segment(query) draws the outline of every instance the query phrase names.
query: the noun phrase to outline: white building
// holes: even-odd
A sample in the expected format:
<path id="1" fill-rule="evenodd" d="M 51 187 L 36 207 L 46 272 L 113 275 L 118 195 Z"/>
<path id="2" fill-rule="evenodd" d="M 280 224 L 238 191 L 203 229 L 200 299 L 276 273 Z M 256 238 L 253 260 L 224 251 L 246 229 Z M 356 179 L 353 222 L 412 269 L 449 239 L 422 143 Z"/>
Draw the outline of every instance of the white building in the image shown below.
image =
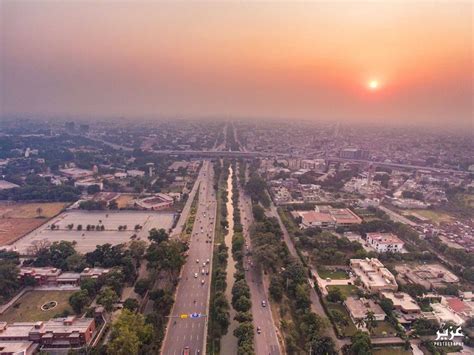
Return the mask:
<path id="1" fill-rule="evenodd" d="M 374 248 L 377 252 L 382 253 L 389 252 L 398 253 L 402 251 L 404 246 L 404 242 L 395 235 L 391 233 L 367 233 L 367 244 Z"/>

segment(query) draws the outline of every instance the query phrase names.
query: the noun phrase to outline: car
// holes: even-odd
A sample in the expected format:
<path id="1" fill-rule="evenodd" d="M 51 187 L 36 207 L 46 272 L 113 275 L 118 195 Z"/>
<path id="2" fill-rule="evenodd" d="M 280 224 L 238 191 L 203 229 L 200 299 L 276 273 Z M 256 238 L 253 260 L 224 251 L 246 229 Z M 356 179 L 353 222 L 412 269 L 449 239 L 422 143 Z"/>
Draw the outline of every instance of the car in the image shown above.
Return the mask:
<path id="1" fill-rule="evenodd" d="M 205 269 L 202 269 L 201 272 L 202 275 L 206 274 L 205 273 Z"/>
<path id="2" fill-rule="evenodd" d="M 257 327 L 257 333 L 260 334 L 261 334 L 262 331 L 260 327 Z"/>
<path id="3" fill-rule="evenodd" d="M 183 355 L 190 355 L 190 350 L 189 346 L 187 346 L 183 349 L 182 354 Z"/>
<path id="4" fill-rule="evenodd" d="M 204 286 L 205 281 L 203 278 L 201 281 L 202 286 L 203 284 Z"/>
<path id="5" fill-rule="evenodd" d="M 206 270 L 206 275 L 209 275 L 209 270 Z"/>
<path id="6" fill-rule="evenodd" d="M 196 273 L 194 273 L 194 278 L 197 278 L 198 276 L 198 274 Z"/>
<path id="7" fill-rule="evenodd" d="M 267 304 L 265 300 L 261 300 L 263 301 L 261 303 L 262 307 L 266 307 Z"/>
<path id="8" fill-rule="evenodd" d="M 206 264 L 209 264 L 210 263 L 210 259 L 207 259 L 206 262 Z"/>
<path id="9" fill-rule="evenodd" d="M 199 259 L 196 259 L 196 263 L 199 263 Z"/>

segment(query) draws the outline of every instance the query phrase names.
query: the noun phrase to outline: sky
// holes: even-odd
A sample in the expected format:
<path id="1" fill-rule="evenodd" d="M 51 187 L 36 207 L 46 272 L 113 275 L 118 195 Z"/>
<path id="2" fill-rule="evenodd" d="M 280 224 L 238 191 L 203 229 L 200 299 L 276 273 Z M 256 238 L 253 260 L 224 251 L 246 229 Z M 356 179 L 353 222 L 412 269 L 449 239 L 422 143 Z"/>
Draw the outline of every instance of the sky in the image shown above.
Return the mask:
<path id="1" fill-rule="evenodd" d="M 473 1 L 334 1 L 330 2 L 260 1 L 224 1 L 220 2 L 180 1 L 48 1 L 0 0 L 0 115 L 42 115 L 146 117 L 239 117 L 319 120 L 343 122 L 369 122 L 473 127 Z"/>

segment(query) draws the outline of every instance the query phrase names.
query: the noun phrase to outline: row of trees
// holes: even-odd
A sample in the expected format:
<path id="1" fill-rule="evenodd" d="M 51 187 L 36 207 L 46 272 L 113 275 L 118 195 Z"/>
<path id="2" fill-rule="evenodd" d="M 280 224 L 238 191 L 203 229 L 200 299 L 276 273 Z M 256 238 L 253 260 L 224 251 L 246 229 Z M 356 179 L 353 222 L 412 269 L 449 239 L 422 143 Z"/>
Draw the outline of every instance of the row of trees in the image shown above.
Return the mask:
<path id="1" fill-rule="evenodd" d="M 211 285 L 210 308 L 208 331 L 208 347 L 211 353 L 219 353 L 220 349 L 220 340 L 223 335 L 227 333 L 230 322 L 230 316 L 229 312 L 230 306 L 227 300 L 225 293 L 227 286 L 226 279 L 227 273 L 226 269 L 228 260 L 228 248 L 225 244 L 224 239 L 226 233 L 228 232 L 224 225 L 220 224 L 216 224 L 215 239 L 219 241 L 214 247 Z M 218 209 L 218 220 L 226 220 L 228 214 L 226 205 L 228 193 L 226 187 L 226 182 L 229 172 L 227 160 L 224 164 L 228 169 L 223 169 L 220 159 L 214 163 L 214 186 L 217 197 Z"/>
<path id="2" fill-rule="evenodd" d="M 232 240 L 232 251 L 234 260 L 236 260 L 236 271 L 234 274 L 235 281 L 232 290 L 232 305 L 237 313 L 235 319 L 241 324 L 233 331 L 238 340 L 238 354 L 254 354 L 254 334 L 253 319 L 251 311 L 251 297 L 250 290 L 245 277 L 243 258 L 245 240 L 243 234 L 243 227 L 241 223 L 241 217 L 239 205 L 239 200 L 240 196 L 239 189 L 239 184 L 237 176 L 237 167 L 235 161 L 233 163 L 232 188 L 232 201 L 234 213 L 233 217 L 234 227 L 234 232 Z"/>

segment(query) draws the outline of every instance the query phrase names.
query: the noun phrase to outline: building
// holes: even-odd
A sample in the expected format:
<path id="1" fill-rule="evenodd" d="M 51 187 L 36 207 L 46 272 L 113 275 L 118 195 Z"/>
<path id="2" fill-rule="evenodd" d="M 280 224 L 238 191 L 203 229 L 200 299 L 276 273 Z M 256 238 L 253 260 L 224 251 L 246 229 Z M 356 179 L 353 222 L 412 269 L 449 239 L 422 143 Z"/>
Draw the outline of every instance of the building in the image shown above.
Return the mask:
<path id="1" fill-rule="evenodd" d="M 73 167 L 74 168 L 69 168 L 61 169 L 59 170 L 61 174 L 69 178 L 76 180 L 78 179 L 82 179 L 93 176 L 94 172 L 91 170 L 82 169 Z"/>
<path id="2" fill-rule="evenodd" d="M 459 282 L 459 278 L 440 264 L 427 264 L 414 267 L 405 264 L 403 265 L 397 265 L 395 268 L 398 273 L 398 277 L 403 281 L 422 285 L 427 290 L 446 287 L 447 284 L 455 284 Z"/>
<path id="3" fill-rule="evenodd" d="M 85 268 L 81 273 L 71 272 L 63 272 L 59 269 L 50 267 L 21 267 L 18 278 L 23 281 L 28 277 L 35 278 L 37 286 L 78 286 L 81 280 L 88 278 L 92 278 L 96 279 L 103 275 L 105 275 L 111 271 L 109 269 L 99 268 Z"/>
<path id="4" fill-rule="evenodd" d="M 61 270 L 57 268 L 49 267 L 22 267 L 19 272 L 18 277 L 21 281 L 25 281 L 26 278 L 33 278 L 36 282 L 37 285 L 42 286 L 53 286 L 57 285 L 57 277 L 61 274 Z"/>
<path id="5" fill-rule="evenodd" d="M 339 154 L 340 159 L 341 158 L 348 159 L 365 159 L 363 160 L 369 159 L 369 151 L 356 148 L 345 148 L 347 149 L 342 149 Z"/>
<path id="6" fill-rule="evenodd" d="M 371 259 L 368 258 L 364 259 L 350 259 L 350 265 L 353 271 L 360 280 L 365 288 L 369 291 L 375 293 L 383 291 L 398 291 L 398 286 L 394 276 L 378 259 L 374 258 Z"/>
<path id="7" fill-rule="evenodd" d="M 19 185 L 9 182 L 5 180 L 0 180 L 0 190 L 6 190 L 15 188 L 19 187 Z"/>
<path id="8" fill-rule="evenodd" d="M 391 233 L 367 233 L 367 244 L 374 248 L 377 252 L 382 253 L 389 252 L 398 253 L 402 251 L 404 246 L 404 242 L 395 235 Z"/>
<path id="9" fill-rule="evenodd" d="M 101 191 L 103 190 L 103 182 L 100 181 L 95 179 L 96 178 L 87 178 L 89 179 L 85 179 L 77 181 L 74 184 L 75 187 L 82 188 L 86 189 L 91 186 L 98 186 Z"/>
<path id="10" fill-rule="evenodd" d="M 363 298 L 358 299 L 354 297 L 350 296 L 343 302 L 351 318 L 356 325 L 360 324 L 360 320 L 365 320 L 369 312 L 372 312 L 376 321 L 383 321 L 386 315 L 380 306 L 372 300 Z"/>
<path id="11" fill-rule="evenodd" d="M 174 203 L 174 198 L 166 194 L 160 193 L 155 194 L 155 195 L 141 199 L 132 201 L 134 207 L 136 207 L 147 210 L 159 210 L 171 207 Z"/>
<path id="12" fill-rule="evenodd" d="M 145 176 L 145 172 L 140 170 L 128 170 L 127 173 L 128 176 L 131 177 L 143 177 Z"/>
<path id="13" fill-rule="evenodd" d="M 36 353 L 38 348 L 38 344 L 30 341 L 0 341 L 0 355 L 31 355 Z"/>
<path id="14" fill-rule="evenodd" d="M 341 227 L 348 227 L 362 222 L 362 219 L 349 209 L 340 209 L 332 208 L 328 206 L 316 206 L 315 211 L 301 212 L 298 213 L 302 219 L 301 227 L 304 228 L 315 227 L 319 227 L 325 229 Z"/>
<path id="15" fill-rule="evenodd" d="M 0 343 L 11 341 L 19 342 L 24 341 L 29 341 L 38 344 L 42 347 L 51 348 L 75 348 L 89 345 L 92 341 L 95 331 L 95 322 L 93 318 L 77 318 L 73 315 L 65 318 L 55 318 L 45 322 L 18 322 L 10 324 L 3 322 L 0 323 Z"/>
<path id="16" fill-rule="evenodd" d="M 329 212 L 334 219 L 336 228 L 339 227 L 349 227 L 353 225 L 361 224 L 362 223 L 362 219 L 349 209 L 346 208 L 338 209 L 333 208 L 329 210 Z"/>
<path id="17" fill-rule="evenodd" d="M 406 314 L 421 313 L 421 309 L 413 298 L 409 294 L 400 292 L 395 293 L 391 292 L 382 292 L 381 295 L 385 298 L 390 299 L 393 303 L 394 309 L 398 310 Z"/>
<path id="18" fill-rule="evenodd" d="M 324 229 L 335 228 L 335 220 L 330 214 L 313 211 L 310 211 L 305 213 L 301 213 L 302 220 L 301 224 L 302 228 L 318 227 Z"/>

